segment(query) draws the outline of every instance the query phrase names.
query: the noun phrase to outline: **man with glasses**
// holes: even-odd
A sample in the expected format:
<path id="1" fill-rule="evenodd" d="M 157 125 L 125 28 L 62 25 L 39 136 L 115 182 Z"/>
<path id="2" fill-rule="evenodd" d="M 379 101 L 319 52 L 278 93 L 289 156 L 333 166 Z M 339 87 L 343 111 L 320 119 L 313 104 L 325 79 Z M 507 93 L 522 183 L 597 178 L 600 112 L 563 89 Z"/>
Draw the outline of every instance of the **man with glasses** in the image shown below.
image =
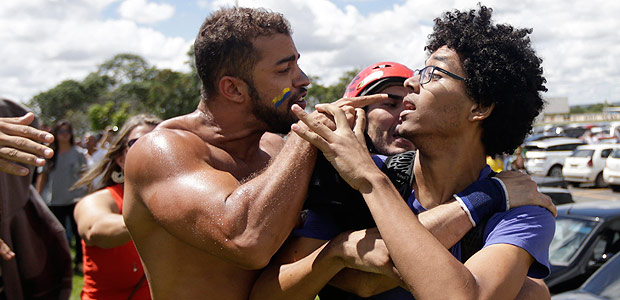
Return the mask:
<path id="1" fill-rule="evenodd" d="M 389 253 L 369 252 L 368 260 L 384 262 L 391 258 L 405 287 L 418 299 L 515 299 L 527 276 L 542 278 L 549 274 L 548 249 L 554 230 L 553 214 L 541 207 L 531 206 L 518 207 L 483 220 L 472 214 L 472 225 L 479 225 L 483 247 L 468 258 L 469 247 L 463 240 L 448 250 L 422 226 L 415 213 L 443 205 L 469 184 L 492 174 L 485 162 L 485 156 L 514 151 L 532 127 L 532 122 L 542 108 L 543 101 L 539 93 L 545 90 L 540 57 L 536 56 L 527 37 L 531 30 L 514 28 L 508 25 L 494 25 L 491 21 L 492 10 L 482 6 L 479 10 L 450 12 L 435 20 L 434 31 L 426 48 L 431 54 L 424 67 L 404 83 L 410 92 L 404 99 L 404 110 L 400 115 L 399 134 L 412 141 L 418 149 L 414 168 L 415 180 L 414 187 L 417 204 L 414 208 L 408 207 L 389 180 L 368 156 L 363 135 L 364 113 L 358 109 L 358 119 L 352 131 L 341 109 L 327 104 L 316 109 L 334 116 L 337 126 L 336 131 L 307 123 L 310 130 L 293 125 L 293 130 L 322 150 L 346 181 L 362 193 Z M 391 268 L 367 268 L 369 272 L 391 275 Z M 302 121 L 306 120 L 305 113 L 293 105 L 293 110 Z"/>
<path id="2" fill-rule="evenodd" d="M 385 253 L 385 247 L 360 194 L 330 172 L 336 172 L 329 163 L 318 157 L 306 205 L 308 209 L 302 226 L 293 231 L 292 236 L 282 248 L 259 278 L 253 289 L 252 299 L 313 299 L 317 292 L 322 300 L 341 299 L 349 300 L 364 297 L 371 299 L 411 299 L 411 295 L 407 290 L 399 287 L 400 280 L 371 273 L 378 270 L 392 267 L 390 260 L 380 260 L 387 265 L 377 266 L 369 257 L 376 257 L 376 253 Z M 414 149 L 414 145 L 396 132 L 400 114 L 404 109 L 402 98 L 408 93 L 404 81 L 415 75 L 420 75 L 425 82 L 433 77 L 433 72 L 449 72 L 443 69 L 429 67 L 415 72 L 400 64 L 392 62 L 381 62 L 370 66 L 359 72 L 347 87 L 344 97 L 353 97 L 378 93 L 390 94 L 390 99 L 364 108 L 367 114 L 366 143 L 374 160 L 384 172 L 393 174 L 394 169 L 412 169 L 410 152 L 402 153 Z M 447 248 L 452 247 L 472 228 L 472 224 L 457 200 L 420 214 L 422 224 Z M 501 198 L 501 185 L 496 185 L 494 179 L 482 178 L 460 193 L 459 201 L 480 219 L 486 219 L 482 215 L 495 213 L 498 201 L 507 201 Z M 536 184 L 525 175 L 510 173 L 500 174 L 509 189 L 511 207 L 541 204 L 539 197 L 544 198 L 552 206 L 548 197 L 536 192 Z M 543 280 L 535 281 L 528 278 L 522 289 L 520 299 L 531 297 L 541 299 L 549 295 Z M 419 212 L 420 208 L 411 192 L 411 184 L 408 180 L 409 190 L 398 184 L 408 172 L 400 172 L 396 187 L 411 208 Z M 518 184 L 528 183 L 527 189 L 515 190 L 516 179 L 522 179 Z M 476 194 L 477 208 L 473 208 L 467 196 Z M 393 166 L 392 161 L 398 161 L 398 167 L 387 169 L 386 165 Z M 450 77 L 461 80 L 459 76 L 451 73 Z M 365 250 L 350 251 L 357 248 Z M 375 268 L 367 273 L 368 268 Z"/>

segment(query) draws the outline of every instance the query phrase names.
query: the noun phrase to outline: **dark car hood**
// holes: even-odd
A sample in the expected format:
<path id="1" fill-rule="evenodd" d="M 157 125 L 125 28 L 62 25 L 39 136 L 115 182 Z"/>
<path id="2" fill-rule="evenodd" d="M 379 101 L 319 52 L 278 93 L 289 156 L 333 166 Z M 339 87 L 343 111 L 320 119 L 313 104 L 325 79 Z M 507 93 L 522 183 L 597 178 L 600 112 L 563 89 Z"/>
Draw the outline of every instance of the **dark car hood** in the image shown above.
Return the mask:
<path id="1" fill-rule="evenodd" d="M 552 297 L 551 300 L 607 300 L 606 298 L 602 298 L 587 292 L 579 290 L 575 290 L 573 291 L 566 292 L 559 294 L 558 294 Z"/>

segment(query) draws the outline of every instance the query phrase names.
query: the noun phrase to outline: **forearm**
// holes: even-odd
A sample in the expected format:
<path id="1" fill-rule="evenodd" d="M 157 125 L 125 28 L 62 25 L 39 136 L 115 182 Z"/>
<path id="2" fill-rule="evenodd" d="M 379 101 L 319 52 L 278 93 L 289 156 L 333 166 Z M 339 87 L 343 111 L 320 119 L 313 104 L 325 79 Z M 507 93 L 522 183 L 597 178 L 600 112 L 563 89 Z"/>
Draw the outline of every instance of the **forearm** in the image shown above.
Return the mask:
<path id="1" fill-rule="evenodd" d="M 435 299 L 438 295 L 442 295 L 449 299 L 470 299 L 475 298 L 477 291 L 476 280 L 466 267 L 452 256 L 450 252 L 422 226 L 416 217 L 401 199 L 399 194 L 385 175 L 376 172 L 368 175 L 368 184 L 360 189 L 372 213 L 382 237 L 386 244 L 393 261 L 405 282 L 417 299 Z M 438 271 L 438 262 L 442 263 Z"/>
<path id="2" fill-rule="evenodd" d="M 329 284 L 342 290 L 350 292 L 362 297 L 368 297 L 399 287 L 407 288 L 405 284 L 401 280 L 381 274 L 366 272 L 354 269 L 346 268 L 341 271 L 330 280 Z"/>
<path id="3" fill-rule="evenodd" d="M 472 228 L 472 224 L 464 210 L 461 207 L 458 202 L 453 201 L 448 203 L 440 205 L 430 210 L 424 212 L 418 215 L 419 222 L 448 249 L 453 246 Z"/>
<path id="4" fill-rule="evenodd" d="M 335 275 L 344 268 L 344 264 L 326 248 L 328 248 L 326 243 L 307 256 L 295 262 L 283 264 L 274 264 L 267 267 L 256 282 L 253 288 L 250 299 L 314 299 L 318 293 L 330 280 Z"/>
<path id="5" fill-rule="evenodd" d="M 316 149 L 308 143 L 295 135 L 290 135 L 283 149 L 271 163 L 266 170 L 256 177 L 238 187 L 225 201 L 224 218 L 227 224 L 232 225 L 226 228 L 225 238 L 247 250 L 249 256 L 263 255 L 266 263 L 282 244 L 288 236 L 298 219 L 298 214 L 301 209 L 306 196 L 308 184 L 313 170 L 316 157 Z"/>
<path id="6" fill-rule="evenodd" d="M 85 233 L 81 235 L 87 245 L 97 246 L 103 248 L 112 248 L 120 246 L 130 241 L 131 239 L 128 231 L 125 225 L 122 215 L 118 214 L 110 214 L 100 219 L 91 226 Z"/>

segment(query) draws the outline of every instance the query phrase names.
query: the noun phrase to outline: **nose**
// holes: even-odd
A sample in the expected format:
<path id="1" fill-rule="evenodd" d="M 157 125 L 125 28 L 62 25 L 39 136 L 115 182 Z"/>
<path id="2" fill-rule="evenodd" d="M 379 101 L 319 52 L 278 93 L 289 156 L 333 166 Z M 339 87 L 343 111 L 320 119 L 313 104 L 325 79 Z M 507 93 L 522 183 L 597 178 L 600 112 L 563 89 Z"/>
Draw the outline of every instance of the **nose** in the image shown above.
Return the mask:
<path id="1" fill-rule="evenodd" d="M 294 86 L 298 87 L 307 86 L 310 84 L 310 81 L 307 75 L 300 69 L 299 70 L 299 76 L 297 76 L 294 82 Z"/>
<path id="2" fill-rule="evenodd" d="M 407 88 L 409 94 L 410 93 L 414 93 L 419 94 L 420 90 L 420 83 L 419 74 L 417 74 L 413 76 L 404 81 L 404 87 Z"/>

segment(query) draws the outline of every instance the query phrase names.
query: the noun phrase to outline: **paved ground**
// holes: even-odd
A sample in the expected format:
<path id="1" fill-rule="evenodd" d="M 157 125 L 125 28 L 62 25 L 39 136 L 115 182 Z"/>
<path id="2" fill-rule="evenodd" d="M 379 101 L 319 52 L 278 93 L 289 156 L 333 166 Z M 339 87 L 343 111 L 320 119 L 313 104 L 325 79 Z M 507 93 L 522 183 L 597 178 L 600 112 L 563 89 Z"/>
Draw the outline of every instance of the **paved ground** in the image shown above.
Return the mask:
<path id="1" fill-rule="evenodd" d="M 577 187 L 569 187 L 569 189 L 575 202 L 593 201 L 598 200 L 620 201 L 620 192 L 614 192 L 608 188 L 581 187 L 575 188 Z"/>

